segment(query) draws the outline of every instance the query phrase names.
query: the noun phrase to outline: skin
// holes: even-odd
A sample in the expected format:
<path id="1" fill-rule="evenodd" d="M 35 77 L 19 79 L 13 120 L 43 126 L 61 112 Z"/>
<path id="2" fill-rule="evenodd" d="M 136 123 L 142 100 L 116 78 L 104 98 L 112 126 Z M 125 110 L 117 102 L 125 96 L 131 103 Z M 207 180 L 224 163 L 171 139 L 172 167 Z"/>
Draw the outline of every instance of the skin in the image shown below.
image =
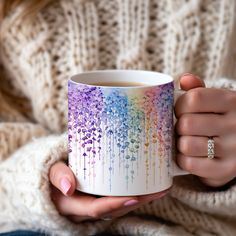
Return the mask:
<path id="1" fill-rule="evenodd" d="M 232 180 L 236 177 L 236 92 L 225 89 L 205 88 L 204 84 L 198 77 L 191 74 L 187 74 L 181 77 L 180 82 L 181 89 L 188 91 L 178 99 L 175 106 L 175 113 L 178 120 L 176 124 L 176 132 L 179 136 L 177 143 L 177 148 L 179 152 L 177 155 L 177 162 L 180 167 L 199 177 L 206 185 L 213 187 L 219 187 L 224 185 Z M 213 137 L 215 144 L 215 158 L 211 160 L 207 158 L 207 147 L 208 137 Z"/>
<path id="2" fill-rule="evenodd" d="M 227 183 L 236 177 L 236 96 L 236 92 L 222 89 L 205 88 L 204 82 L 196 76 L 189 74 L 185 74 L 180 79 L 180 87 L 187 92 L 178 98 L 175 107 L 175 113 L 178 120 L 176 124 L 176 132 L 178 136 L 177 143 L 177 164 L 183 169 L 197 176 L 206 184 L 213 187 L 218 187 Z M 51 196 L 53 201 L 61 215 L 63 215 L 75 222 L 79 222 L 89 220 L 95 220 L 103 218 L 114 218 L 122 216 L 138 208 L 143 205 L 160 198 L 168 194 L 169 190 L 154 194 L 144 196 L 124 197 L 98 197 L 75 191 L 75 178 L 69 167 L 64 162 L 57 162 L 50 168 L 49 177 L 51 184 Z M 215 141 L 215 158 L 211 160 L 207 158 L 207 142 L 209 137 L 213 136 Z M 66 179 L 70 182 L 70 186 L 66 191 L 62 186 L 62 179 Z M 124 204 L 133 199 L 132 205 L 127 206 Z"/>
<path id="3" fill-rule="evenodd" d="M 126 214 L 131 211 L 136 209 L 143 205 L 166 195 L 169 190 L 166 190 L 162 192 L 148 195 L 144 196 L 124 197 L 97 197 L 93 195 L 89 195 L 75 190 L 76 183 L 75 178 L 71 170 L 65 163 L 61 162 L 57 162 L 51 167 L 50 171 L 49 176 L 52 186 L 51 196 L 60 214 L 66 216 L 71 220 L 75 222 L 79 222 L 87 220 L 96 220 L 102 218 L 115 218 Z M 71 184 L 71 186 L 67 192 L 64 191 L 61 182 L 63 178 L 67 178 Z M 124 204 L 131 200 L 134 200 L 132 205 L 126 206 Z"/>

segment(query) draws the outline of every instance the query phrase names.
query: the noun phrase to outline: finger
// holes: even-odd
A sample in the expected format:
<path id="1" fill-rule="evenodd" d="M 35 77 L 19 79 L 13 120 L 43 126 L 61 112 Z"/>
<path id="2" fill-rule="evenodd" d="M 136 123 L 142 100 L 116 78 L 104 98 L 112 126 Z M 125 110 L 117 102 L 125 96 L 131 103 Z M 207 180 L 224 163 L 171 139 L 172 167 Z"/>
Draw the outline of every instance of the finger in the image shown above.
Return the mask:
<path id="1" fill-rule="evenodd" d="M 61 191 L 64 195 L 69 196 L 73 194 L 75 190 L 76 184 L 75 178 L 73 173 L 71 170 L 65 163 L 61 162 L 57 162 L 50 168 L 49 177 L 52 184 Z"/>
<path id="2" fill-rule="evenodd" d="M 177 140 L 177 150 L 182 154 L 186 156 L 190 156 L 203 157 L 207 156 L 208 152 L 208 142 L 209 138 L 208 137 L 194 136 L 180 136 Z M 234 135 L 230 136 L 222 137 L 213 137 L 214 141 L 214 152 L 216 157 L 219 158 L 235 158 L 236 148 L 236 136 Z"/>
<path id="3" fill-rule="evenodd" d="M 136 204 L 132 206 L 128 206 L 109 213 L 108 215 L 104 215 L 103 218 L 112 218 L 112 219 L 125 215 L 131 211 L 135 211 L 133 210 L 137 209 L 143 205 L 148 203 L 154 200 L 157 200 L 165 196 L 169 193 L 170 189 L 168 189 L 157 193 L 140 196 L 137 197 L 139 202 L 139 203 Z"/>
<path id="4" fill-rule="evenodd" d="M 176 131 L 179 135 L 192 136 L 196 135 L 199 136 L 218 136 L 223 135 L 229 131 L 228 124 L 225 123 L 223 115 L 215 114 L 184 114 L 177 120 L 176 125 Z"/>
<path id="5" fill-rule="evenodd" d="M 177 140 L 177 148 L 180 153 L 186 156 L 190 156 L 203 157 L 207 156 L 208 152 L 208 142 L 209 138 L 208 137 L 194 136 L 180 136 Z M 218 157 L 224 156 L 225 153 L 221 144 L 222 144 L 219 137 L 214 137 L 214 148 L 215 156 Z"/>
<path id="6" fill-rule="evenodd" d="M 177 154 L 177 158 L 176 159 L 179 166 L 190 173 L 196 175 L 200 177 L 213 179 L 216 180 L 227 179 L 230 177 L 235 176 L 235 161 L 232 159 L 226 159 L 224 160 L 215 158 L 213 159 L 208 159 L 207 157 L 203 158 L 187 156 L 185 156 L 181 154 Z"/>
<path id="7" fill-rule="evenodd" d="M 155 200 L 159 199 L 163 197 L 169 193 L 170 191 L 170 189 L 170 188 L 163 191 L 156 193 L 146 195 L 138 196 L 138 199 L 141 204 L 142 204 Z"/>
<path id="8" fill-rule="evenodd" d="M 180 85 L 181 89 L 185 90 L 186 91 L 194 88 L 201 87 L 205 87 L 205 84 L 203 80 L 202 80 L 197 76 L 190 73 L 185 73 L 187 74 L 182 75 L 180 79 Z"/>
<path id="9" fill-rule="evenodd" d="M 100 218 L 100 217 L 118 209 L 137 204 L 138 202 L 137 198 L 133 197 L 105 197 L 97 198 L 90 195 L 83 194 L 79 193 L 75 193 L 74 195 L 69 197 L 61 196 L 57 200 L 58 204 L 57 204 L 60 212 L 65 215 L 75 215 L 93 218 Z"/>
<path id="10" fill-rule="evenodd" d="M 233 179 L 235 178 L 230 178 L 218 180 L 206 178 L 201 178 L 200 176 L 200 180 L 206 185 L 213 187 L 221 187 L 228 183 L 229 182 Z"/>
<path id="11" fill-rule="evenodd" d="M 72 196 L 66 196 L 62 194 L 56 188 L 53 193 L 53 199 L 56 205 L 59 212 L 63 215 L 76 215 L 80 217 L 90 218 L 87 213 L 88 209 L 88 205 L 92 203 L 92 202 L 97 198 L 91 195 L 87 195 L 77 192 L 79 193 L 75 192 Z"/>
<path id="12" fill-rule="evenodd" d="M 232 134 L 229 134 L 221 137 L 220 140 L 222 148 L 224 155 L 224 156 L 228 156 L 235 159 L 236 160 L 235 156 L 236 150 L 236 133 Z"/>
<path id="13" fill-rule="evenodd" d="M 95 221 L 98 219 L 94 219 L 92 218 L 87 216 L 87 217 L 80 216 L 74 215 L 68 215 L 67 218 L 71 221 L 75 223 L 79 223 L 85 221 L 89 221 L 87 220 L 91 221 Z"/>
<path id="14" fill-rule="evenodd" d="M 93 205 L 90 205 L 89 212 L 88 210 L 88 215 L 93 217 L 95 218 L 99 218 L 110 213 L 119 209 L 125 208 L 133 206 L 136 206 L 139 202 L 137 197 L 103 197 L 96 199 L 93 203 Z"/>
<path id="15" fill-rule="evenodd" d="M 235 110 L 236 108 L 236 92 L 234 91 L 227 90 L 223 89 L 207 88 L 194 88 L 184 94 L 176 101 L 175 108 L 175 112 L 177 117 L 178 117 L 185 113 L 201 113 L 205 112 L 210 113 L 208 112 L 219 113 L 225 113 L 231 110 Z"/>

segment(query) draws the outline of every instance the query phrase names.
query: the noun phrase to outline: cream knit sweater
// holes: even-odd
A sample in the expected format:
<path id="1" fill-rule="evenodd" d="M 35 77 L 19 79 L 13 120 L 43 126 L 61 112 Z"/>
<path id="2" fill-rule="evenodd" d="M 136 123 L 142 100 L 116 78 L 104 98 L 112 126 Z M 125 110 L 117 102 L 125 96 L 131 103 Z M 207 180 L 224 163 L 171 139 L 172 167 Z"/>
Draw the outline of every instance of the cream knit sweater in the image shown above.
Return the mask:
<path id="1" fill-rule="evenodd" d="M 236 50 L 233 31 L 236 27 L 235 18 L 236 13 L 235 0 L 72 0 L 55 1 L 38 14 L 28 26 L 19 20 L 14 22 L 3 38 L 0 57 L 1 62 L 0 75 L 0 232 L 18 229 L 29 229 L 45 231 L 54 235 L 93 235 L 104 230 L 125 235 L 169 235 L 196 235 L 200 236 L 209 235 L 236 236 L 236 183 L 220 189 L 211 189 L 200 183 L 195 176 L 177 177 L 170 194 L 162 199 L 157 200 L 126 216 L 112 221 L 102 221 L 74 224 L 59 215 L 50 198 L 48 172 L 51 165 L 60 159 L 66 158 L 67 146 L 66 130 L 67 118 L 67 81 L 70 76 L 81 71 L 98 69 L 127 68 L 153 70 L 168 73 L 177 78 L 181 73 L 190 71 L 199 75 L 205 80 L 208 86 L 236 89 Z M 12 14 L 6 21 L 13 22 L 15 14 Z"/>

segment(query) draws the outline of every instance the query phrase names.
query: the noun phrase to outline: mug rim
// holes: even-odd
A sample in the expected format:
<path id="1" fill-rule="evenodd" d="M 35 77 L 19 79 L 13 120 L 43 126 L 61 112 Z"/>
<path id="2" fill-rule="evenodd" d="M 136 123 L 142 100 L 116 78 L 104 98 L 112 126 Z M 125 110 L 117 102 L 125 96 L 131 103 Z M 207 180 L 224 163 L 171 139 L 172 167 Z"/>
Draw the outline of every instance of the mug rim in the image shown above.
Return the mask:
<path id="1" fill-rule="evenodd" d="M 131 89 L 136 88 L 144 88 L 160 86 L 175 82 L 174 81 L 174 79 L 168 74 L 160 72 L 144 70 L 122 69 L 114 69 L 110 70 L 95 70 L 82 72 L 75 74 L 74 75 L 70 77 L 69 82 L 78 85 L 82 85 L 94 87 L 109 88 Z M 92 84 L 97 82 L 93 80 L 95 80 L 99 77 L 106 80 L 106 82 L 111 82 L 108 77 L 104 77 L 110 75 L 113 79 L 115 75 L 116 76 L 120 78 L 121 78 L 122 74 L 126 79 L 126 80 L 122 79 L 119 79 L 119 82 L 132 82 L 142 83 L 144 85 L 130 86 L 112 86 L 100 85 Z M 140 77 L 137 82 L 137 77 L 140 76 L 144 76 L 144 78 L 146 74 L 145 82 L 144 80 L 140 81 Z M 96 74 L 96 78 L 92 79 L 90 76 L 94 74 L 95 76 Z M 88 83 L 88 80 L 91 80 L 95 82 Z M 131 79 L 127 81 L 127 77 Z M 134 77 L 128 77 L 129 76 L 133 75 L 132 76 Z M 114 82 L 114 79 L 111 81 Z M 105 79 L 108 78 L 107 80 Z"/>

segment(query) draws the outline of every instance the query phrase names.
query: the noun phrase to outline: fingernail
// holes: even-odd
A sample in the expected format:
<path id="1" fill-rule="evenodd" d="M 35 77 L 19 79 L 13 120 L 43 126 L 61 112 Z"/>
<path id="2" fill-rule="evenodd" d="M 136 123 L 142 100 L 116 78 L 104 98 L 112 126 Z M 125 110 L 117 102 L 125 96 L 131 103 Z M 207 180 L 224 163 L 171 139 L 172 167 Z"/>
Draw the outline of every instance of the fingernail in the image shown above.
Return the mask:
<path id="1" fill-rule="evenodd" d="M 188 76 L 195 76 L 191 73 L 185 73 L 181 75 L 181 77 Z"/>
<path id="2" fill-rule="evenodd" d="M 65 177 L 61 179 L 61 184 L 60 182 L 62 190 L 65 195 L 67 194 L 71 187 L 71 184 L 69 180 Z"/>
<path id="3" fill-rule="evenodd" d="M 190 73 L 183 73 L 185 74 L 181 75 L 181 77 L 190 76 L 194 77 L 200 80 L 202 79 L 198 76 L 194 74 Z"/>
<path id="4" fill-rule="evenodd" d="M 124 203 L 124 206 L 130 206 L 135 205 L 139 202 L 138 201 L 133 199 L 134 200 L 129 200 Z"/>

